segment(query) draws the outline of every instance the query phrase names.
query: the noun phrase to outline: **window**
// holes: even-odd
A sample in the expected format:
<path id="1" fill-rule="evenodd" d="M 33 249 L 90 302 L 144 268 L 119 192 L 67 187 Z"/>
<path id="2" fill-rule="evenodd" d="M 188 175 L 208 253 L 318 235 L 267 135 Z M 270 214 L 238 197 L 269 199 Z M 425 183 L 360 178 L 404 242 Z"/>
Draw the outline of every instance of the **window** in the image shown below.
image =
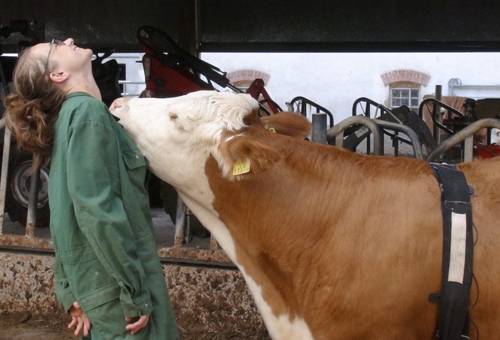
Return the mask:
<path id="1" fill-rule="evenodd" d="M 411 108 L 418 108 L 419 100 L 419 88 L 391 88 L 391 107 L 399 107 L 405 105 Z"/>

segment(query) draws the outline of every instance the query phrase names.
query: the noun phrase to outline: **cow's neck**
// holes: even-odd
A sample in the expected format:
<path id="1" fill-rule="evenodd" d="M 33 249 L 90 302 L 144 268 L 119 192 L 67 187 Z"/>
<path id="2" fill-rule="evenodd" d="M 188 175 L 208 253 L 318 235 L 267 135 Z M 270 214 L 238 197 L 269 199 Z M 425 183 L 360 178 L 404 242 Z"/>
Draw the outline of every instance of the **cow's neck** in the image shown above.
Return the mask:
<path id="1" fill-rule="evenodd" d="M 309 276 L 308 269 L 304 264 L 310 259 L 300 259 L 303 254 L 311 253 L 311 249 L 318 245 L 308 244 L 305 228 L 296 229 L 297 224 L 287 219 L 295 219 L 296 215 L 306 215 L 298 211 L 289 211 L 288 216 L 282 214 L 286 209 L 286 198 L 295 195 L 300 196 L 297 185 L 293 185 L 293 180 L 286 180 L 286 173 L 281 174 L 274 172 L 255 180 L 230 181 L 222 178 L 218 165 L 211 157 L 207 162 L 206 171 L 214 198 L 213 205 L 218 222 L 211 222 L 215 227 L 214 234 L 224 248 L 243 273 L 261 313 L 272 336 L 277 339 L 312 339 L 311 331 L 305 321 L 304 309 L 305 297 L 299 282 L 293 281 L 300 277 Z M 281 211 L 271 211 L 267 208 L 271 206 L 280 208 L 281 204 Z M 303 202 L 304 206 L 296 206 L 297 209 L 307 208 L 307 202 Z M 295 267 L 300 262 L 301 268 Z M 231 239 L 230 243 L 223 241 Z"/>
<path id="2" fill-rule="evenodd" d="M 197 184 L 187 188 L 177 188 L 182 199 L 199 219 L 210 231 L 230 258 L 238 267 L 242 273 L 253 296 L 257 306 L 271 335 L 275 339 L 285 339 L 289 340 L 298 339 L 313 339 L 309 328 L 298 311 L 297 303 L 291 298 L 296 295 L 290 289 L 290 284 L 288 276 L 280 271 L 280 264 L 276 263 L 272 252 L 266 251 L 264 245 L 257 245 L 251 235 L 252 231 L 239 233 L 247 227 L 244 220 L 234 220 L 232 216 L 226 216 L 226 212 L 231 215 L 238 211 L 239 204 L 224 210 L 222 214 L 216 207 L 220 199 L 220 193 L 214 192 L 210 173 L 215 172 L 218 179 L 228 183 L 232 183 L 221 178 L 217 162 L 210 156 L 205 167 L 205 174 L 197 176 Z M 243 228 L 235 228 L 239 225 Z M 247 216 L 252 220 L 252 216 Z"/>
<path id="3" fill-rule="evenodd" d="M 301 340 L 313 339 L 309 328 L 302 318 L 291 311 L 285 298 L 280 292 L 278 288 L 274 286 L 274 278 L 269 276 L 259 268 L 259 260 L 256 261 L 252 254 L 247 251 L 251 245 L 247 244 L 243 248 L 240 240 L 234 238 L 232 233 L 216 211 L 205 207 L 203 203 L 194 198 L 188 194 L 179 191 L 180 196 L 198 218 L 210 231 L 230 258 L 240 270 L 251 292 L 255 302 L 270 334 L 274 339 Z"/>

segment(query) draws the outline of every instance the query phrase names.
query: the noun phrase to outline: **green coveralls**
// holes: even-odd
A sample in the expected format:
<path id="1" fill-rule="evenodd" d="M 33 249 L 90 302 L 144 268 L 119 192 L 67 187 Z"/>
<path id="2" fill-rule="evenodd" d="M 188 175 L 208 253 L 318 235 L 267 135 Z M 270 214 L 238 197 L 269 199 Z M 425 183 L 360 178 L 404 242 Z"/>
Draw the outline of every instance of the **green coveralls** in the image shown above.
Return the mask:
<path id="1" fill-rule="evenodd" d="M 127 339 L 172 340 L 177 338 L 175 318 L 167 291 L 153 236 L 148 194 L 145 186 L 146 162 L 136 146 L 110 114 L 103 103 L 85 93 L 79 92 L 68 95 L 60 111 L 55 127 L 56 136 L 51 159 L 49 186 L 49 199 L 51 214 L 51 234 L 56 254 L 55 275 L 55 294 L 67 312 L 74 301 L 78 301 L 92 323 L 91 336 L 92 340 L 109 339 Z M 125 316 L 133 317 L 151 314 L 148 326 L 132 336 L 127 334 Z"/>

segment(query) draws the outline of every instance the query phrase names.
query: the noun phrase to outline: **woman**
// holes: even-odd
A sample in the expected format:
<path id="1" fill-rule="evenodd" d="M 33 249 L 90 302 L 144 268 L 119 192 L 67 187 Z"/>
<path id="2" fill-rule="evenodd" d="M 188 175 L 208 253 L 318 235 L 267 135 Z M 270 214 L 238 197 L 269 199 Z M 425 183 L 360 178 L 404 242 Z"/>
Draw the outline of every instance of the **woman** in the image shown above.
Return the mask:
<path id="1" fill-rule="evenodd" d="M 14 91 L 6 100 L 7 124 L 12 130 L 20 147 L 35 154 L 35 163 L 42 166 L 50 160 L 49 201 L 51 212 L 51 233 L 56 255 L 55 268 L 55 290 L 57 298 L 73 318 L 68 328 L 75 328 L 75 335 L 90 335 L 91 339 L 144 339 L 159 340 L 176 338 L 175 319 L 166 289 L 162 268 L 155 250 L 148 196 L 145 186 L 146 162 L 135 145 L 114 120 L 101 100 L 100 92 L 92 75 L 91 64 L 92 50 L 77 47 L 72 39 L 39 44 L 28 49 L 20 56 L 14 72 Z"/>

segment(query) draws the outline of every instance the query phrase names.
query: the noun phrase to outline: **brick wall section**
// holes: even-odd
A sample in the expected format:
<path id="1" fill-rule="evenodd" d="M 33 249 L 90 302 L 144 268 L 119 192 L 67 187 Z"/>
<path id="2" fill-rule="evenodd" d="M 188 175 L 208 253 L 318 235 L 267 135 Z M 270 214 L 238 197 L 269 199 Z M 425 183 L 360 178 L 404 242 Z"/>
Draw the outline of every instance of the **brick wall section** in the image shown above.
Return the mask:
<path id="1" fill-rule="evenodd" d="M 425 86 L 429 83 L 430 75 L 417 71 L 405 69 L 399 69 L 401 70 L 396 70 L 382 74 L 381 77 L 383 81 L 385 86 L 398 82 L 410 82 L 418 84 Z"/>
<path id="2" fill-rule="evenodd" d="M 266 85 L 270 79 L 270 75 L 266 73 L 257 70 L 249 69 L 243 69 L 231 72 L 230 72 L 226 75 L 232 84 L 240 83 L 244 82 L 250 84 L 254 79 L 259 78 L 263 80 Z"/>

